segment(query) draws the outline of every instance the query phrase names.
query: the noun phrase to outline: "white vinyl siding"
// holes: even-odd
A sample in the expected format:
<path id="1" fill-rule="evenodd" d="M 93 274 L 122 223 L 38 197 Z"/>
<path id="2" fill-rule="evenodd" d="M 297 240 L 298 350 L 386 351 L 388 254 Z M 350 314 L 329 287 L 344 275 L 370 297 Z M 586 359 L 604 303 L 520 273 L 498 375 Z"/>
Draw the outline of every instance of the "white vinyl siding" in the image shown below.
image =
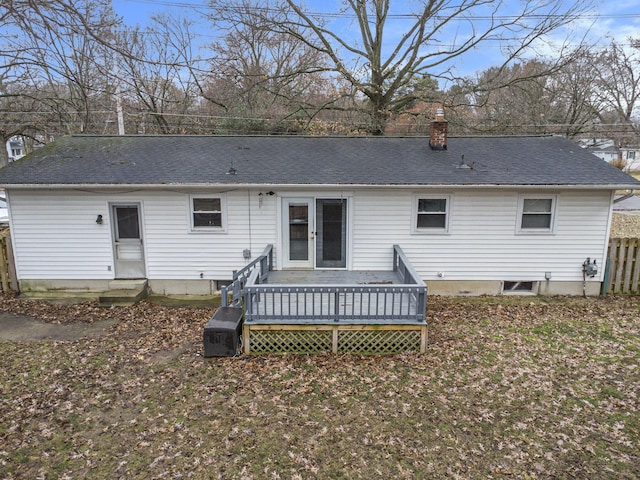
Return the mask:
<path id="1" fill-rule="evenodd" d="M 142 224 L 141 225 L 148 279 L 196 279 L 200 278 L 211 279 L 229 279 L 234 271 L 249 263 L 243 256 L 243 249 L 251 249 L 252 259 L 259 255 L 268 243 L 276 244 L 276 198 L 271 196 L 264 199 L 262 207 L 258 205 L 258 191 L 239 191 L 226 193 L 226 234 L 196 235 L 191 232 L 191 210 L 189 193 L 169 192 L 155 192 L 120 195 L 110 195 L 101 193 L 18 191 L 10 192 L 11 210 L 13 221 L 12 228 L 19 278 L 32 280 L 59 279 L 113 279 L 113 253 L 110 217 L 107 204 L 114 202 L 139 202 L 141 206 Z M 103 214 L 103 225 L 98 225 L 95 221 L 98 214 Z"/>
<path id="2" fill-rule="evenodd" d="M 349 267 L 358 270 L 390 270 L 392 265 L 392 245 L 399 244 L 424 280 L 438 280 L 438 272 L 443 272 L 446 280 L 544 280 L 544 272 L 551 272 L 554 281 L 582 281 L 582 261 L 595 257 L 600 265 L 606 248 L 611 196 L 611 191 L 554 191 L 555 204 L 554 235 L 542 235 L 517 231 L 519 201 L 526 193 L 515 190 L 466 189 L 443 192 L 431 190 L 353 189 L 349 204 L 350 235 L 348 239 Z M 163 191 L 114 194 L 62 191 L 13 190 L 9 192 L 13 239 L 19 278 L 29 280 L 66 279 L 113 279 L 113 252 L 109 203 L 131 202 L 140 204 L 146 268 L 148 279 L 230 279 L 232 272 L 249 263 L 243 256 L 243 249 L 251 249 L 251 258 L 256 258 L 270 242 L 278 250 L 280 218 L 278 197 L 290 195 L 282 193 L 264 197 L 260 206 L 258 189 L 241 189 L 225 193 L 226 234 L 194 234 L 191 230 L 190 192 Z M 448 235 L 414 235 L 415 198 L 448 198 Z M 324 191 L 305 192 L 310 197 L 323 197 Z M 97 214 L 103 215 L 103 225 L 96 224 Z"/>
<path id="3" fill-rule="evenodd" d="M 581 265 L 586 257 L 597 257 L 599 264 L 606 248 L 610 201 L 610 191 L 570 191 L 556 194 L 556 214 L 554 235 L 541 235 L 533 233 L 516 232 L 517 215 L 520 192 L 503 190 L 463 190 L 451 193 L 451 211 L 448 235 L 412 235 L 412 203 L 416 195 L 408 192 L 378 192 L 358 195 L 355 200 L 354 225 L 354 270 L 391 269 L 391 245 L 398 243 L 424 280 L 438 280 L 438 272 L 444 273 L 444 280 L 544 280 L 544 272 L 552 272 L 554 280 L 581 281 Z"/>
<path id="4" fill-rule="evenodd" d="M 113 279 L 113 252 L 107 202 L 104 198 L 69 192 L 63 194 L 38 191 L 10 191 L 9 196 L 11 211 L 11 233 L 17 270 L 19 279 Z M 103 224 L 95 223 L 99 214 L 103 215 Z"/>
<path id="5" fill-rule="evenodd" d="M 233 271 L 241 268 L 249 262 L 243 256 L 243 249 L 250 249 L 252 258 L 260 255 L 267 244 L 276 242 L 275 198 L 264 199 L 262 208 L 258 204 L 258 191 L 239 191 L 226 193 L 226 226 L 224 235 L 214 234 L 195 234 L 190 231 L 190 216 L 189 197 L 185 195 L 160 196 L 145 201 L 145 215 L 147 266 L 149 279 L 197 279 L 202 272 L 204 279 L 230 279 Z"/>

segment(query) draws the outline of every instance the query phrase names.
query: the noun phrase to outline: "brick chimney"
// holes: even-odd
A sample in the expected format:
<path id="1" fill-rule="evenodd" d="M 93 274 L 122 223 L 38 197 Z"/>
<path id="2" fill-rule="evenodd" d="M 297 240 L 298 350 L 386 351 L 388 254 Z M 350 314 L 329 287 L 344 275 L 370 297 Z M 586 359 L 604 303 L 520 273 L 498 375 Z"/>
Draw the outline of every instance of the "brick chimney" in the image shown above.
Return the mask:
<path id="1" fill-rule="evenodd" d="M 441 108 L 437 108 L 435 116 L 435 120 L 431 122 L 429 145 L 432 150 L 447 150 L 447 131 L 448 121 L 444 117 L 444 110 Z"/>

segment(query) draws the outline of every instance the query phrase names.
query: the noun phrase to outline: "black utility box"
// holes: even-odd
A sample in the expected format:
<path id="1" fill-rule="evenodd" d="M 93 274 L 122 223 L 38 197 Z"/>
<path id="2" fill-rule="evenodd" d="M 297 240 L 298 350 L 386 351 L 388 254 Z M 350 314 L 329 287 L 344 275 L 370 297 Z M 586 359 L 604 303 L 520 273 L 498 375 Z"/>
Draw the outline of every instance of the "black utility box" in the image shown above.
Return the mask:
<path id="1" fill-rule="evenodd" d="M 235 356 L 238 352 L 239 344 L 242 333 L 242 309 L 233 307 L 220 307 L 206 325 L 204 329 L 203 339 L 204 347 L 204 357 L 222 357 Z"/>

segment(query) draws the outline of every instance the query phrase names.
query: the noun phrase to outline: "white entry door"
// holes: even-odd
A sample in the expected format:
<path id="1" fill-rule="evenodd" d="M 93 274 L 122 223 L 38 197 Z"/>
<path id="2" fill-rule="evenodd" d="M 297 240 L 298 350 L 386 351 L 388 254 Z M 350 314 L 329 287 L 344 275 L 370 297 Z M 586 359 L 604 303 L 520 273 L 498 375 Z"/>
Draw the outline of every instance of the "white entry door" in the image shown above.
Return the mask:
<path id="1" fill-rule="evenodd" d="M 133 279 L 146 277 L 142 236 L 140 227 L 141 223 L 140 214 L 140 208 L 139 204 L 115 204 L 111 206 L 111 210 L 113 221 L 113 231 L 115 274 L 116 279 Z"/>
<path id="2" fill-rule="evenodd" d="M 313 199 L 309 198 L 283 198 L 283 268 L 313 268 L 314 264 L 313 260 L 314 238 L 314 218 Z"/>
<path id="3" fill-rule="evenodd" d="M 283 268 L 319 268 L 336 269 L 347 268 L 347 200 L 343 198 L 283 198 Z"/>

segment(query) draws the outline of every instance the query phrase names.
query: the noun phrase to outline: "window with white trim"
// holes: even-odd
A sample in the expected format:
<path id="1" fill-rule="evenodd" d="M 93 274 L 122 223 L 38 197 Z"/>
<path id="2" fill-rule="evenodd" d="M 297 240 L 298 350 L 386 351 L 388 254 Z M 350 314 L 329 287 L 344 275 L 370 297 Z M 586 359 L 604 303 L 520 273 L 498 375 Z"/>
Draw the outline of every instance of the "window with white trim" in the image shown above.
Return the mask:
<path id="1" fill-rule="evenodd" d="M 521 196 L 519 200 L 518 215 L 518 231 L 522 233 L 552 233 L 554 229 L 556 198 L 555 196 L 534 196 L 528 195 L 526 196 Z"/>
<path id="2" fill-rule="evenodd" d="M 223 195 L 190 195 L 191 224 L 192 231 L 224 231 L 225 227 L 225 199 Z"/>
<path id="3" fill-rule="evenodd" d="M 449 211 L 450 199 L 448 195 L 442 195 L 438 196 L 416 196 L 414 205 L 415 209 L 414 222 L 414 226 L 413 231 L 417 233 L 445 233 L 448 231 L 449 217 Z"/>

